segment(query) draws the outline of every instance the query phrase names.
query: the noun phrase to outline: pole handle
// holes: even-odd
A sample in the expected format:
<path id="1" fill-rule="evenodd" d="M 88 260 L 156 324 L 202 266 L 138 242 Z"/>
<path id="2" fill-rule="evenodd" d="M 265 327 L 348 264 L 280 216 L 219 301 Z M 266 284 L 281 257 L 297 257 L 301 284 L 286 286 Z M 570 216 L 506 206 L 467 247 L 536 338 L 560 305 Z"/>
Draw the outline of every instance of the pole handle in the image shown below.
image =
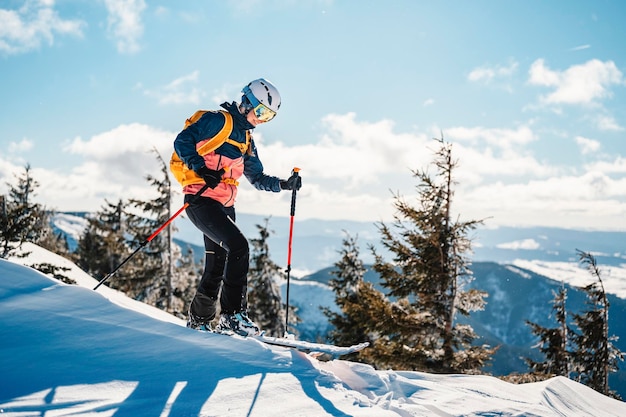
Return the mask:
<path id="1" fill-rule="evenodd" d="M 296 197 L 297 189 L 294 187 L 292 191 L 291 200 L 291 206 L 290 215 L 293 216 L 295 215 L 296 201 Z M 295 166 L 292 170 L 292 176 L 298 177 L 299 175 L 300 168 L 296 167 Z"/>

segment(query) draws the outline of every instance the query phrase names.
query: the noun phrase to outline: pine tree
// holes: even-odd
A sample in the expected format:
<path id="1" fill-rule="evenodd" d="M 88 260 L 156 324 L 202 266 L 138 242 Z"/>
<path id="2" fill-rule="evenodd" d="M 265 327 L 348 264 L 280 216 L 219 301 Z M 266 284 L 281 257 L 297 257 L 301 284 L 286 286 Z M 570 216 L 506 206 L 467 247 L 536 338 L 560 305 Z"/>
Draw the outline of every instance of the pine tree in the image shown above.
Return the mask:
<path id="1" fill-rule="evenodd" d="M 334 328 L 329 333 L 329 337 L 337 345 L 349 345 L 366 340 L 366 331 L 362 321 L 358 321 L 361 317 L 360 310 L 362 306 L 359 299 L 359 290 L 364 283 L 363 278 L 366 270 L 359 256 L 359 250 L 356 239 L 346 234 L 342 242 L 341 259 L 334 264 L 335 269 L 330 272 L 335 277 L 329 281 L 329 285 L 335 294 L 335 304 L 340 310 L 339 314 L 328 308 L 323 309 L 323 313 L 329 318 L 329 322 Z"/>
<path id="2" fill-rule="evenodd" d="M 80 238 L 73 256 L 77 265 L 96 279 L 100 279 L 114 270 L 130 253 L 125 237 L 125 226 L 123 217 L 124 209 L 124 203 L 120 199 L 116 204 L 105 200 L 105 205 L 97 212 L 88 218 L 88 224 Z M 115 280 L 107 280 L 107 285 L 125 292 L 126 287 L 124 284 L 125 270 L 121 269 L 115 274 Z"/>
<path id="3" fill-rule="evenodd" d="M 397 363 L 398 355 L 390 336 L 386 332 L 389 328 L 389 319 L 397 315 L 394 304 L 389 302 L 385 295 L 376 289 L 372 283 L 364 281 L 364 276 L 366 269 L 359 256 L 359 249 L 355 238 L 347 236 L 343 241 L 342 258 L 334 264 L 336 269 L 331 273 L 335 276 L 329 283 L 335 294 L 335 302 L 341 311 L 336 313 L 327 308 L 323 310 L 334 328 L 330 333 L 330 337 L 333 343 L 340 345 L 350 345 L 366 341 L 370 343 L 370 348 L 347 356 L 346 359 L 372 364 L 382 368 L 387 368 Z"/>
<path id="4" fill-rule="evenodd" d="M 173 293 L 174 271 L 173 225 L 169 224 L 164 230 L 155 236 L 135 257 L 129 268 L 133 275 L 134 291 L 137 299 L 167 311 L 171 311 Z M 136 199 L 131 199 L 128 204 L 136 209 L 138 213 L 127 212 L 128 231 L 131 236 L 130 246 L 138 247 L 171 217 L 171 185 L 167 165 L 156 149 L 154 152 L 160 165 L 161 174 L 159 178 L 147 174 L 146 179 L 157 192 L 157 196 L 151 200 L 144 201 Z"/>
<path id="5" fill-rule="evenodd" d="M 617 397 L 616 393 L 610 390 L 608 380 L 610 373 L 618 370 L 617 362 L 624 359 L 623 353 L 612 343 L 617 340 L 616 336 L 609 337 L 609 328 L 608 321 L 610 305 L 606 295 L 600 272 L 594 256 L 589 253 L 578 251 L 580 262 L 584 264 L 597 281 L 585 286 L 583 290 L 587 296 L 586 304 L 589 309 L 579 314 L 574 314 L 573 319 L 580 332 L 572 336 L 575 347 L 573 354 L 574 370 L 576 374 L 576 380 L 605 395 L 611 395 Z"/>
<path id="6" fill-rule="evenodd" d="M 568 340 L 571 333 L 567 324 L 567 313 L 566 308 L 567 290 L 563 284 L 559 291 L 554 293 L 554 298 L 552 302 L 552 311 L 559 327 L 551 328 L 543 327 L 536 323 L 525 321 L 531 328 L 532 333 L 539 337 L 539 341 L 536 346 L 544 356 L 545 360 L 541 362 L 537 362 L 529 358 L 524 359 L 530 367 L 531 372 L 548 375 L 558 375 L 570 378 L 570 371 L 571 355 L 569 351 Z"/>
<path id="7" fill-rule="evenodd" d="M 384 296 L 374 288 L 372 284 L 363 280 L 366 269 L 360 258 L 357 239 L 346 234 L 343 240 L 340 260 L 334 264 L 335 268 L 331 273 L 335 277 L 328 282 L 335 295 L 335 303 L 340 311 L 336 313 L 329 308 L 323 308 L 323 312 L 329 319 L 329 323 L 334 327 L 329 333 L 330 340 L 337 345 L 351 345 L 367 341 L 372 344 L 381 337 L 375 330 L 380 315 L 377 313 L 380 308 L 387 305 L 384 300 Z M 369 351 L 361 351 L 345 357 L 346 359 L 364 362 L 371 362 L 375 360 L 367 355 Z"/>
<path id="8" fill-rule="evenodd" d="M 0 194 L 0 258 L 7 258 L 14 250 L 13 244 L 15 237 L 14 227 L 10 222 L 10 211 L 6 196 Z"/>
<path id="9" fill-rule="evenodd" d="M 199 265 L 194 261 L 193 252 L 189 250 L 183 255 L 179 246 L 174 243 L 173 235 L 176 230 L 174 224 L 168 222 L 172 217 L 172 189 L 168 166 L 159 153 L 154 149 L 154 153 L 160 166 L 160 173 L 158 177 L 147 175 L 146 179 L 156 191 L 156 197 L 150 200 L 131 199 L 129 203 L 133 210 L 127 210 L 126 215 L 131 247 L 136 248 L 146 243 L 147 237 L 152 237 L 148 244 L 134 256 L 127 269 L 133 278 L 133 297 L 139 300 L 176 315 L 182 318 L 186 318 L 189 303 L 197 286 L 199 277 Z"/>
<path id="10" fill-rule="evenodd" d="M 52 219 L 54 215 L 54 211 L 45 210 L 41 210 L 41 217 L 39 218 L 37 227 L 41 230 L 41 232 L 38 238 L 34 243 L 54 253 L 67 258 L 71 258 L 67 237 L 61 232 L 55 233 L 52 226 Z"/>
<path id="11" fill-rule="evenodd" d="M 259 232 L 259 237 L 255 239 L 250 239 L 252 247 L 248 280 L 248 315 L 254 321 L 270 336 L 283 337 L 286 331 L 285 324 L 285 312 L 277 280 L 284 279 L 284 272 L 278 265 L 271 260 L 267 240 L 270 236 L 269 219 L 265 218 L 265 225 L 256 225 Z M 290 313 L 290 317 L 297 321 L 296 316 Z"/>
<path id="12" fill-rule="evenodd" d="M 442 139 L 433 164 L 436 169 L 436 176 L 432 177 L 425 171 L 414 171 L 414 175 L 418 180 L 419 207 L 414 207 L 404 201 L 398 194 L 395 198 L 395 231 L 384 223 L 378 224 L 383 246 L 394 254 L 393 262 L 387 262 L 373 250 L 376 260 L 372 268 L 381 275 L 382 285 L 387 289 L 387 296 L 397 300 L 385 309 L 390 316 L 379 318 L 387 326 L 382 333 L 388 340 L 378 344 L 380 351 L 396 369 L 404 368 L 432 372 L 452 372 L 477 373 L 493 355 L 496 349 L 472 344 L 478 338 L 471 326 L 459 324 L 456 320 L 457 313 L 467 317 L 472 311 L 484 309 L 486 293 L 475 289 L 464 289 L 472 279 L 469 260 L 465 254 L 471 250 L 471 243 L 467 236 L 482 221 L 452 221 L 453 172 L 457 165 L 452 156 L 452 146 Z"/>
<path id="13" fill-rule="evenodd" d="M 56 254 L 67 258 L 71 257 L 67 236 L 62 232 L 55 233 L 49 223 L 46 223 L 43 236 L 35 243 L 44 248 Z M 47 222 L 51 222 L 49 215 L 46 213 L 43 220 Z"/>
<path id="14" fill-rule="evenodd" d="M 42 209 L 39 212 L 40 216 L 37 220 L 36 228 L 40 230 L 36 240 L 33 243 L 51 252 L 69 259 L 71 258 L 67 238 L 60 232 L 55 234 L 52 225 L 52 220 L 53 212 Z M 46 262 L 41 262 L 29 265 L 30 267 L 67 284 L 76 284 L 76 281 L 65 274 L 71 269 Z"/>
<path id="15" fill-rule="evenodd" d="M 53 213 L 47 210 L 41 205 L 33 201 L 39 183 L 32 177 L 30 165 L 26 165 L 23 174 L 17 177 L 17 185 L 7 184 L 9 188 L 9 200 L 0 195 L 0 240 L 1 244 L 0 257 L 17 256 L 24 257 L 30 254 L 20 250 L 24 242 L 30 242 L 58 254 L 66 256 L 69 252 L 66 239 L 54 234 L 50 220 Z M 76 283 L 64 274 L 69 268 L 60 267 L 47 262 L 28 265 L 32 268 L 36 269 L 45 274 L 70 284 Z"/>
<path id="16" fill-rule="evenodd" d="M 189 306 L 198 286 L 202 272 L 202 264 L 195 261 L 193 249 L 188 246 L 183 250 L 177 245 L 173 245 L 173 261 L 175 265 L 172 288 L 172 299 L 169 311 L 173 314 L 182 319 L 186 320 L 189 310 Z"/>
<path id="17" fill-rule="evenodd" d="M 0 211 L 0 258 L 6 258 L 11 255 L 27 256 L 27 253 L 19 255 L 18 252 L 24 242 L 37 242 L 43 232 L 41 220 L 45 211 L 41 205 L 33 202 L 34 193 L 40 184 L 32 177 L 30 165 L 26 164 L 24 171 L 20 176 L 16 175 L 17 185 L 6 183 L 9 188 L 8 196 L 2 196 Z"/>

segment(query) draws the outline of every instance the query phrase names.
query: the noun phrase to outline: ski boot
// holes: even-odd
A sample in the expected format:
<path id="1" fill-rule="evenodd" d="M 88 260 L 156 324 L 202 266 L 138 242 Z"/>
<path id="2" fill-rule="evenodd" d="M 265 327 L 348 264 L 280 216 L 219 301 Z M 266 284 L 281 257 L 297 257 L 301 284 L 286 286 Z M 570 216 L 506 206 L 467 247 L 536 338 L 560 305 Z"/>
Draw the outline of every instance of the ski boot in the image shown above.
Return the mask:
<path id="1" fill-rule="evenodd" d="M 213 330 L 210 323 L 215 317 L 216 313 L 216 305 L 217 299 L 198 292 L 197 292 L 189 308 L 187 327 L 193 329 L 212 332 Z"/>
<path id="2" fill-rule="evenodd" d="M 244 337 L 252 335 L 260 335 L 260 328 L 251 320 L 248 317 L 245 311 L 241 311 L 234 313 L 222 313 L 215 330 L 222 333 L 234 333 Z"/>

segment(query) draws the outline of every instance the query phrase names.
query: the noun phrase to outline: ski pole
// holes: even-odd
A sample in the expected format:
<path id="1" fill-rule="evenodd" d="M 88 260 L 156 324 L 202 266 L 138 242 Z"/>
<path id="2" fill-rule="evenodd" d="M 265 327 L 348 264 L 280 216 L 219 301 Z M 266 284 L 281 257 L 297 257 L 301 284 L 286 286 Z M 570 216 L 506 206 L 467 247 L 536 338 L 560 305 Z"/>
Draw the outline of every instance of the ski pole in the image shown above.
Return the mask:
<path id="1" fill-rule="evenodd" d="M 286 274 L 287 272 L 286 304 L 285 335 L 288 331 L 289 321 L 289 301 L 290 281 L 291 261 L 292 249 L 293 229 L 295 212 L 297 188 L 294 186 L 291 197 L 290 224 L 289 236 L 288 245 L 288 256 Z M 298 177 L 300 168 L 294 167 L 292 171 L 292 176 Z"/>
<path id="2" fill-rule="evenodd" d="M 148 244 L 179 215 L 189 206 L 189 202 L 186 202 L 180 209 L 147 238 L 142 242 L 138 248 L 137 248 L 119 264 L 108 274 L 100 280 L 93 290 L 97 290 L 103 283 L 111 277 L 125 264 L 138 252 Z M 199 192 L 194 195 L 194 199 L 198 197 L 205 191 L 210 187 L 206 183 L 199 191 Z"/>

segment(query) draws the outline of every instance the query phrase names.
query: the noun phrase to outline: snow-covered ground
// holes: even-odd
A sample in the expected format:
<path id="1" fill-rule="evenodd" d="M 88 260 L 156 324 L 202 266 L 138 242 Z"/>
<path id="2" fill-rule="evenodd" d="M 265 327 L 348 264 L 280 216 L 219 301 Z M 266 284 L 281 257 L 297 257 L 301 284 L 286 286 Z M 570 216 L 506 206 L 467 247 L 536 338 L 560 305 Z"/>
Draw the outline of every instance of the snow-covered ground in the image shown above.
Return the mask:
<path id="1" fill-rule="evenodd" d="M 0 415 L 5 416 L 230 416 L 496 416 L 626 416 L 626 405 L 561 376 L 539 383 L 513 385 L 489 376 L 442 375 L 390 370 L 378 371 L 367 365 L 340 360 L 320 362 L 304 354 L 287 349 L 267 346 L 255 340 L 202 333 L 186 329 L 183 322 L 161 311 L 135 301 L 104 286 L 93 292 L 96 282 L 70 262 L 30 244 L 26 249 L 33 252 L 29 258 L 0 262 Z M 80 285 L 66 285 L 17 263 L 47 262 L 73 268 L 68 274 Z"/>
<path id="2" fill-rule="evenodd" d="M 528 260 L 518 259 L 511 263 L 516 266 L 533 272 L 546 277 L 578 287 L 582 287 L 598 281 L 588 270 L 585 266 L 579 263 L 569 262 L 552 262 L 536 260 Z M 626 266 L 610 266 L 598 265 L 598 266 L 605 290 L 607 293 L 615 295 L 620 298 L 626 299 Z"/>

